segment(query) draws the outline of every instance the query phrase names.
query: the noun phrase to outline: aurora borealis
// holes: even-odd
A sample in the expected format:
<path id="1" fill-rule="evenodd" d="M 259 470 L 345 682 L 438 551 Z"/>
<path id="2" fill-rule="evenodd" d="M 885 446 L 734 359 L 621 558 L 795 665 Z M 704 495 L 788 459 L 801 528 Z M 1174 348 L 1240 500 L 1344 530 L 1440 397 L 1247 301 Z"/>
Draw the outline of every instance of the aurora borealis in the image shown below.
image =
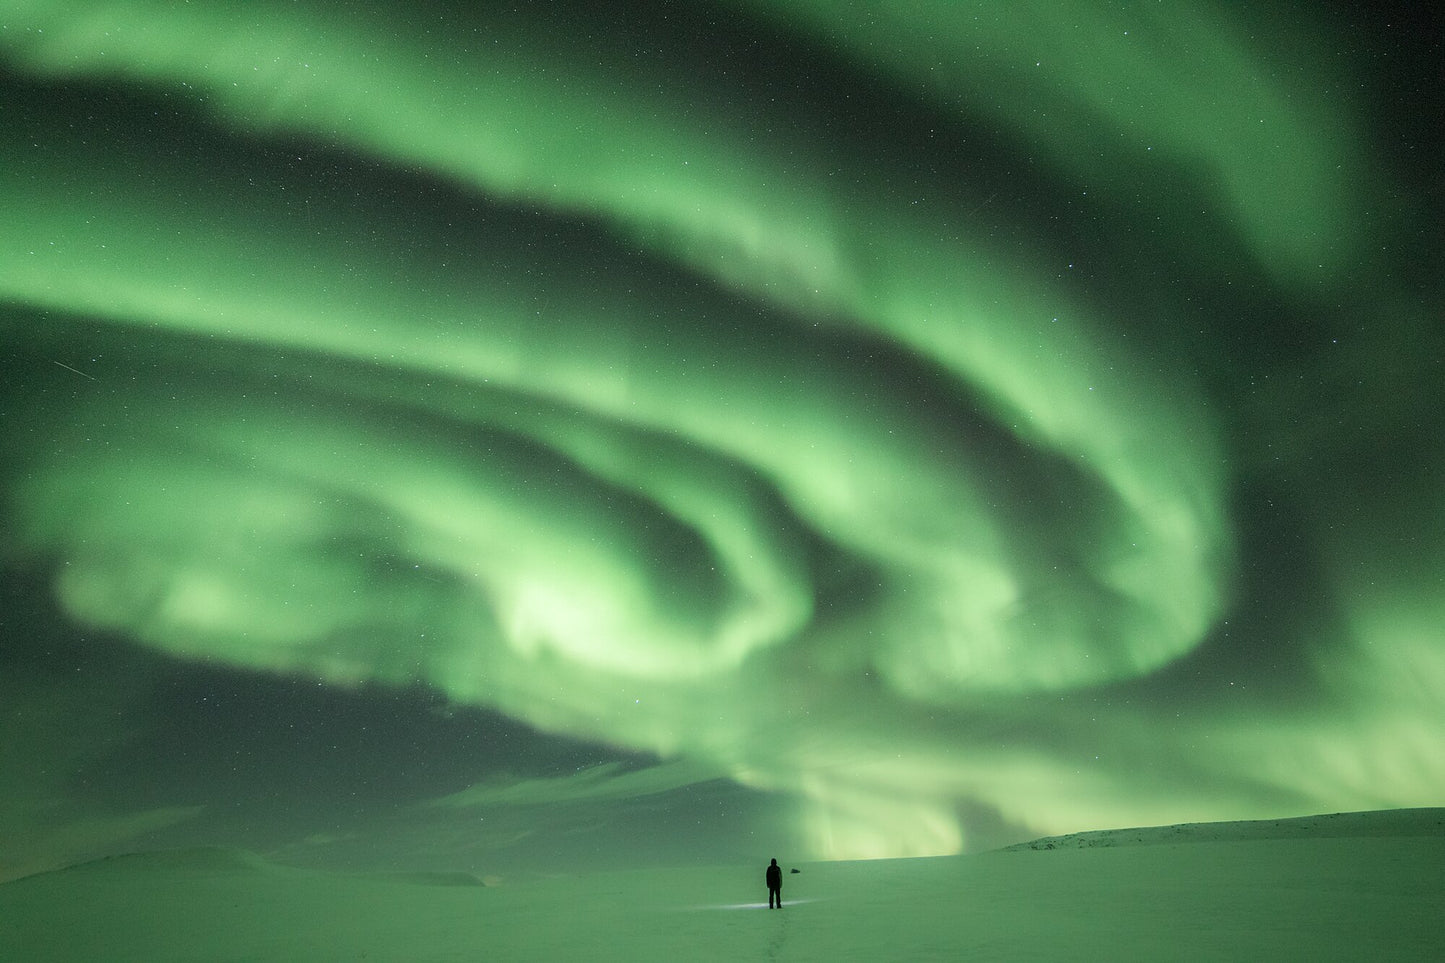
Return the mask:
<path id="1" fill-rule="evenodd" d="M 318 851 L 373 833 L 491 861 L 653 826 L 665 847 L 745 851 L 757 839 L 819 857 L 928 855 L 1085 828 L 1435 804 L 1445 796 L 1445 437 L 1440 217 L 1428 39 L 1375 11 L 1282 4 L 1231 16 L 1207 3 L 847 4 L 800 2 L 467 4 L 70 2 L 0 2 L 3 520 L 7 598 L 0 814 L 24 831 L 5 859 L 27 865 L 167 831 Z M 224 691 L 227 710 L 199 713 L 186 694 Z M 357 773 L 390 773 L 354 807 Z M 335 770 L 318 783 L 294 777 L 324 757 Z"/>

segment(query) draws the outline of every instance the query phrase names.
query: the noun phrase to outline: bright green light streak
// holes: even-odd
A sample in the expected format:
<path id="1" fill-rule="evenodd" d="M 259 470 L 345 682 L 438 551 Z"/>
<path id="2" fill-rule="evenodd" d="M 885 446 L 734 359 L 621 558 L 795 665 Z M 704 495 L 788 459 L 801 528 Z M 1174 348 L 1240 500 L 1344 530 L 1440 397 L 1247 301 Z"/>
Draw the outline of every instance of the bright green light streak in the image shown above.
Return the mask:
<path id="1" fill-rule="evenodd" d="M 807 589 L 792 562 L 779 559 L 775 532 L 756 539 L 738 511 L 747 501 L 718 502 L 718 519 L 697 519 L 723 548 L 723 576 L 693 585 L 670 575 L 672 549 L 639 538 L 636 518 L 591 484 L 555 479 L 493 449 L 483 458 L 452 456 L 443 443 L 399 435 L 382 444 L 375 430 L 332 418 L 320 423 L 262 404 L 246 405 L 243 420 L 175 413 L 174 402 L 155 408 L 137 402 L 128 411 L 129 426 L 180 444 L 94 455 L 75 434 L 60 442 L 86 452 L 76 462 L 57 455 L 18 496 L 39 547 L 73 557 L 64 581 L 65 596 L 82 616 L 179 650 L 221 653 L 255 664 L 248 652 L 300 647 L 355 629 L 365 638 L 374 626 L 426 623 L 425 608 L 455 584 L 487 598 L 508 642 L 525 658 L 544 645 L 577 662 L 646 678 L 702 674 L 730 667 L 759 645 L 775 643 L 797 629 L 806 614 Z M 367 588 L 391 583 L 365 556 L 379 550 L 422 564 L 432 577 L 450 576 L 450 586 L 405 579 L 399 597 Z M 703 482 L 678 501 L 706 507 L 711 489 Z M 338 542 L 359 544 L 363 550 L 349 558 L 334 549 Z M 305 664 L 304 652 L 281 657 L 287 665 Z M 670 478 L 672 486 L 691 479 L 682 469 Z M 419 657 L 413 679 L 428 677 Z"/>
<path id="2" fill-rule="evenodd" d="M 382 44 L 380 27 L 359 20 L 338 31 L 291 7 L 247 15 L 144 5 L 134 8 L 29 5 L 5 37 L 24 62 L 46 70 L 122 72 L 152 82 L 197 84 L 223 114 L 247 124 L 287 127 L 324 135 L 464 179 L 494 194 L 536 197 L 560 208 L 598 213 L 643 240 L 766 300 L 853 318 L 940 362 L 988 394 L 1022 435 L 1080 461 L 1136 516 L 1130 536 L 1103 550 L 1092 575 L 1131 605 L 1125 639 L 1081 657 L 1077 631 L 1024 638 L 1008 616 L 1023 590 L 999 558 L 1001 535 L 955 466 L 913 479 L 907 492 L 887 492 L 914 453 L 894 439 L 897 426 L 831 428 L 816 416 L 828 393 L 802 391 L 809 412 L 743 398 L 702 411 L 677 391 L 619 376 L 592 356 L 517 330 L 527 313 L 488 294 L 493 333 L 448 340 L 447 350 L 403 319 L 416 314 L 383 287 L 313 278 L 258 294 L 250 278 L 291 274 L 258 249 L 255 226 L 205 240 L 213 255 L 204 263 L 177 259 L 172 244 L 123 259 L 114 274 L 62 247 L 12 253 L 10 296 L 111 317 L 387 361 L 487 381 L 579 405 L 607 417 L 683 435 L 766 471 L 800 513 L 862 553 L 906 572 L 907 589 L 936 595 L 921 638 L 883 662 L 897 682 L 936 697 L 958 688 L 1053 688 L 1145 672 L 1190 648 L 1221 604 L 1216 586 L 1225 543 L 1210 432 L 1188 401 L 1158 404 L 1162 385 L 1119 382 L 1118 371 L 1134 368 L 1123 349 L 1081 336 L 1068 303 L 1035 280 L 1003 279 L 959 244 L 934 240 L 906 213 L 873 210 L 866 198 L 824 191 L 798 165 L 779 165 L 727 128 L 709 134 L 678 120 L 656 95 L 563 70 L 536 71 L 515 53 L 489 56 L 484 67 L 423 54 L 406 43 Z M 448 297 L 428 313 L 471 324 L 470 312 Z M 172 283 L 159 287 L 143 263 L 162 264 Z M 805 435 L 814 449 L 800 459 L 796 440 Z M 113 237 L 119 250 L 136 252 L 134 241 Z M 39 211 L 24 211 L 15 220 L 36 224 Z M 689 391 L 727 387 L 691 381 Z M 136 209 L 137 223 L 156 212 Z"/>
<path id="3" fill-rule="evenodd" d="M 1330 284 L 1330 275 L 1355 251 L 1362 166 L 1337 105 L 1342 84 L 1299 46 L 1312 25 L 1295 20 L 1255 38 L 1253 29 L 1203 5 L 1132 2 L 1104 5 L 1088 0 L 1028 0 L 1003 6 L 971 0 L 932 0 L 904 5 L 825 0 L 735 0 L 754 15 L 779 19 L 951 108 L 995 119 L 1024 138 L 1087 191 L 1101 190 L 1127 202 L 1143 188 L 1164 204 L 1177 188 L 1179 166 L 1201 175 L 1201 187 L 1245 237 L 1264 268 L 1287 283 Z"/>

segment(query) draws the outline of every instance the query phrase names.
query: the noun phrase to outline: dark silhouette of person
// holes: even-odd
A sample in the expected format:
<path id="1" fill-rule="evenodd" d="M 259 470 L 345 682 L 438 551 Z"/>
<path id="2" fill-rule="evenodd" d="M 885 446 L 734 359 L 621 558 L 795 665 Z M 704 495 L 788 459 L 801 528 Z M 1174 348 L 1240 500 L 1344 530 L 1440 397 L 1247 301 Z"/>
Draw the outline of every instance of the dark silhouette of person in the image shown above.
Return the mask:
<path id="1" fill-rule="evenodd" d="M 766 881 L 769 892 L 769 908 L 782 908 L 781 894 L 782 872 L 774 857 L 766 871 Z"/>

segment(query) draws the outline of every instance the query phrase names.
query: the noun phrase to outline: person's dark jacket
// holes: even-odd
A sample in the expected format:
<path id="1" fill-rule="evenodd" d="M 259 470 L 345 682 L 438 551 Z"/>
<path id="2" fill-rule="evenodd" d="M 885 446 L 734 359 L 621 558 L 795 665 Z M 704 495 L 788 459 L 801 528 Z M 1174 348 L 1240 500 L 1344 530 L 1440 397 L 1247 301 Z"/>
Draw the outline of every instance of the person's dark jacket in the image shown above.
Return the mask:
<path id="1" fill-rule="evenodd" d="M 782 880 L 782 872 L 780 867 L 775 862 L 767 868 L 766 875 L 766 883 L 769 889 L 780 889 Z"/>

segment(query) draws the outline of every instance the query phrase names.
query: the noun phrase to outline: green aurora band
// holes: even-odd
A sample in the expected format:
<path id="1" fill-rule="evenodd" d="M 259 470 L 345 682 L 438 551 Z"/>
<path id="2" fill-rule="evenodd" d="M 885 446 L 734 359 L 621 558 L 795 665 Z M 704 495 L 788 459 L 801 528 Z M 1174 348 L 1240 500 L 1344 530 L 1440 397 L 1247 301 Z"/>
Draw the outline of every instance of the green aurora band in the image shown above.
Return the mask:
<path id="1" fill-rule="evenodd" d="M 369 5 L 0 2 L 0 56 L 31 103 L 113 87 L 128 123 L 157 104 L 154 132 L 17 105 L 0 129 L 0 293 L 6 361 L 4 524 L 12 563 L 46 569 L 68 616 L 174 655 L 342 684 L 421 684 L 549 731 L 688 762 L 668 784 L 721 777 L 794 797 L 811 851 L 832 858 L 958 852 L 965 799 L 1039 830 L 1441 802 L 1445 542 L 1439 492 L 1402 475 L 1370 515 L 1311 531 L 1334 620 L 1290 627 L 1308 694 L 1186 698 L 1171 708 L 1148 687 L 1206 649 L 1257 591 L 1236 508 L 1241 488 L 1301 486 L 1322 517 L 1347 503 L 1344 487 L 1319 482 L 1298 388 L 1232 407 L 1190 327 L 1252 284 L 1274 306 L 1427 331 L 1377 244 L 1388 188 L 1361 188 L 1371 151 L 1311 41 L 1320 27 L 1234 24 L 1205 6 L 1053 4 L 885 6 L 743 2 L 722 12 L 735 26 L 830 52 L 830 63 L 965 131 L 991 130 L 982 175 L 1013 155 L 1087 211 L 1120 211 L 1116 225 L 1149 224 L 1164 263 L 1196 267 L 1187 285 L 1142 285 L 1121 301 L 1064 266 L 1006 180 L 958 185 L 969 163 L 859 148 L 793 101 L 665 55 L 649 58 L 541 18 Z M 1417 550 L 1399 559 L 1382 533 L 1409 530 Z M 193 130 L 194 147 L 160 150 L 153 137 Z M 1263 427 L 1262 410 L 1302 411 L 1289 427 Z M 1288 80 L 1267 70 L 1268 57 L 1292 58 Z M 1369 364 L 1408 352 L 1370 343 Z"/>

